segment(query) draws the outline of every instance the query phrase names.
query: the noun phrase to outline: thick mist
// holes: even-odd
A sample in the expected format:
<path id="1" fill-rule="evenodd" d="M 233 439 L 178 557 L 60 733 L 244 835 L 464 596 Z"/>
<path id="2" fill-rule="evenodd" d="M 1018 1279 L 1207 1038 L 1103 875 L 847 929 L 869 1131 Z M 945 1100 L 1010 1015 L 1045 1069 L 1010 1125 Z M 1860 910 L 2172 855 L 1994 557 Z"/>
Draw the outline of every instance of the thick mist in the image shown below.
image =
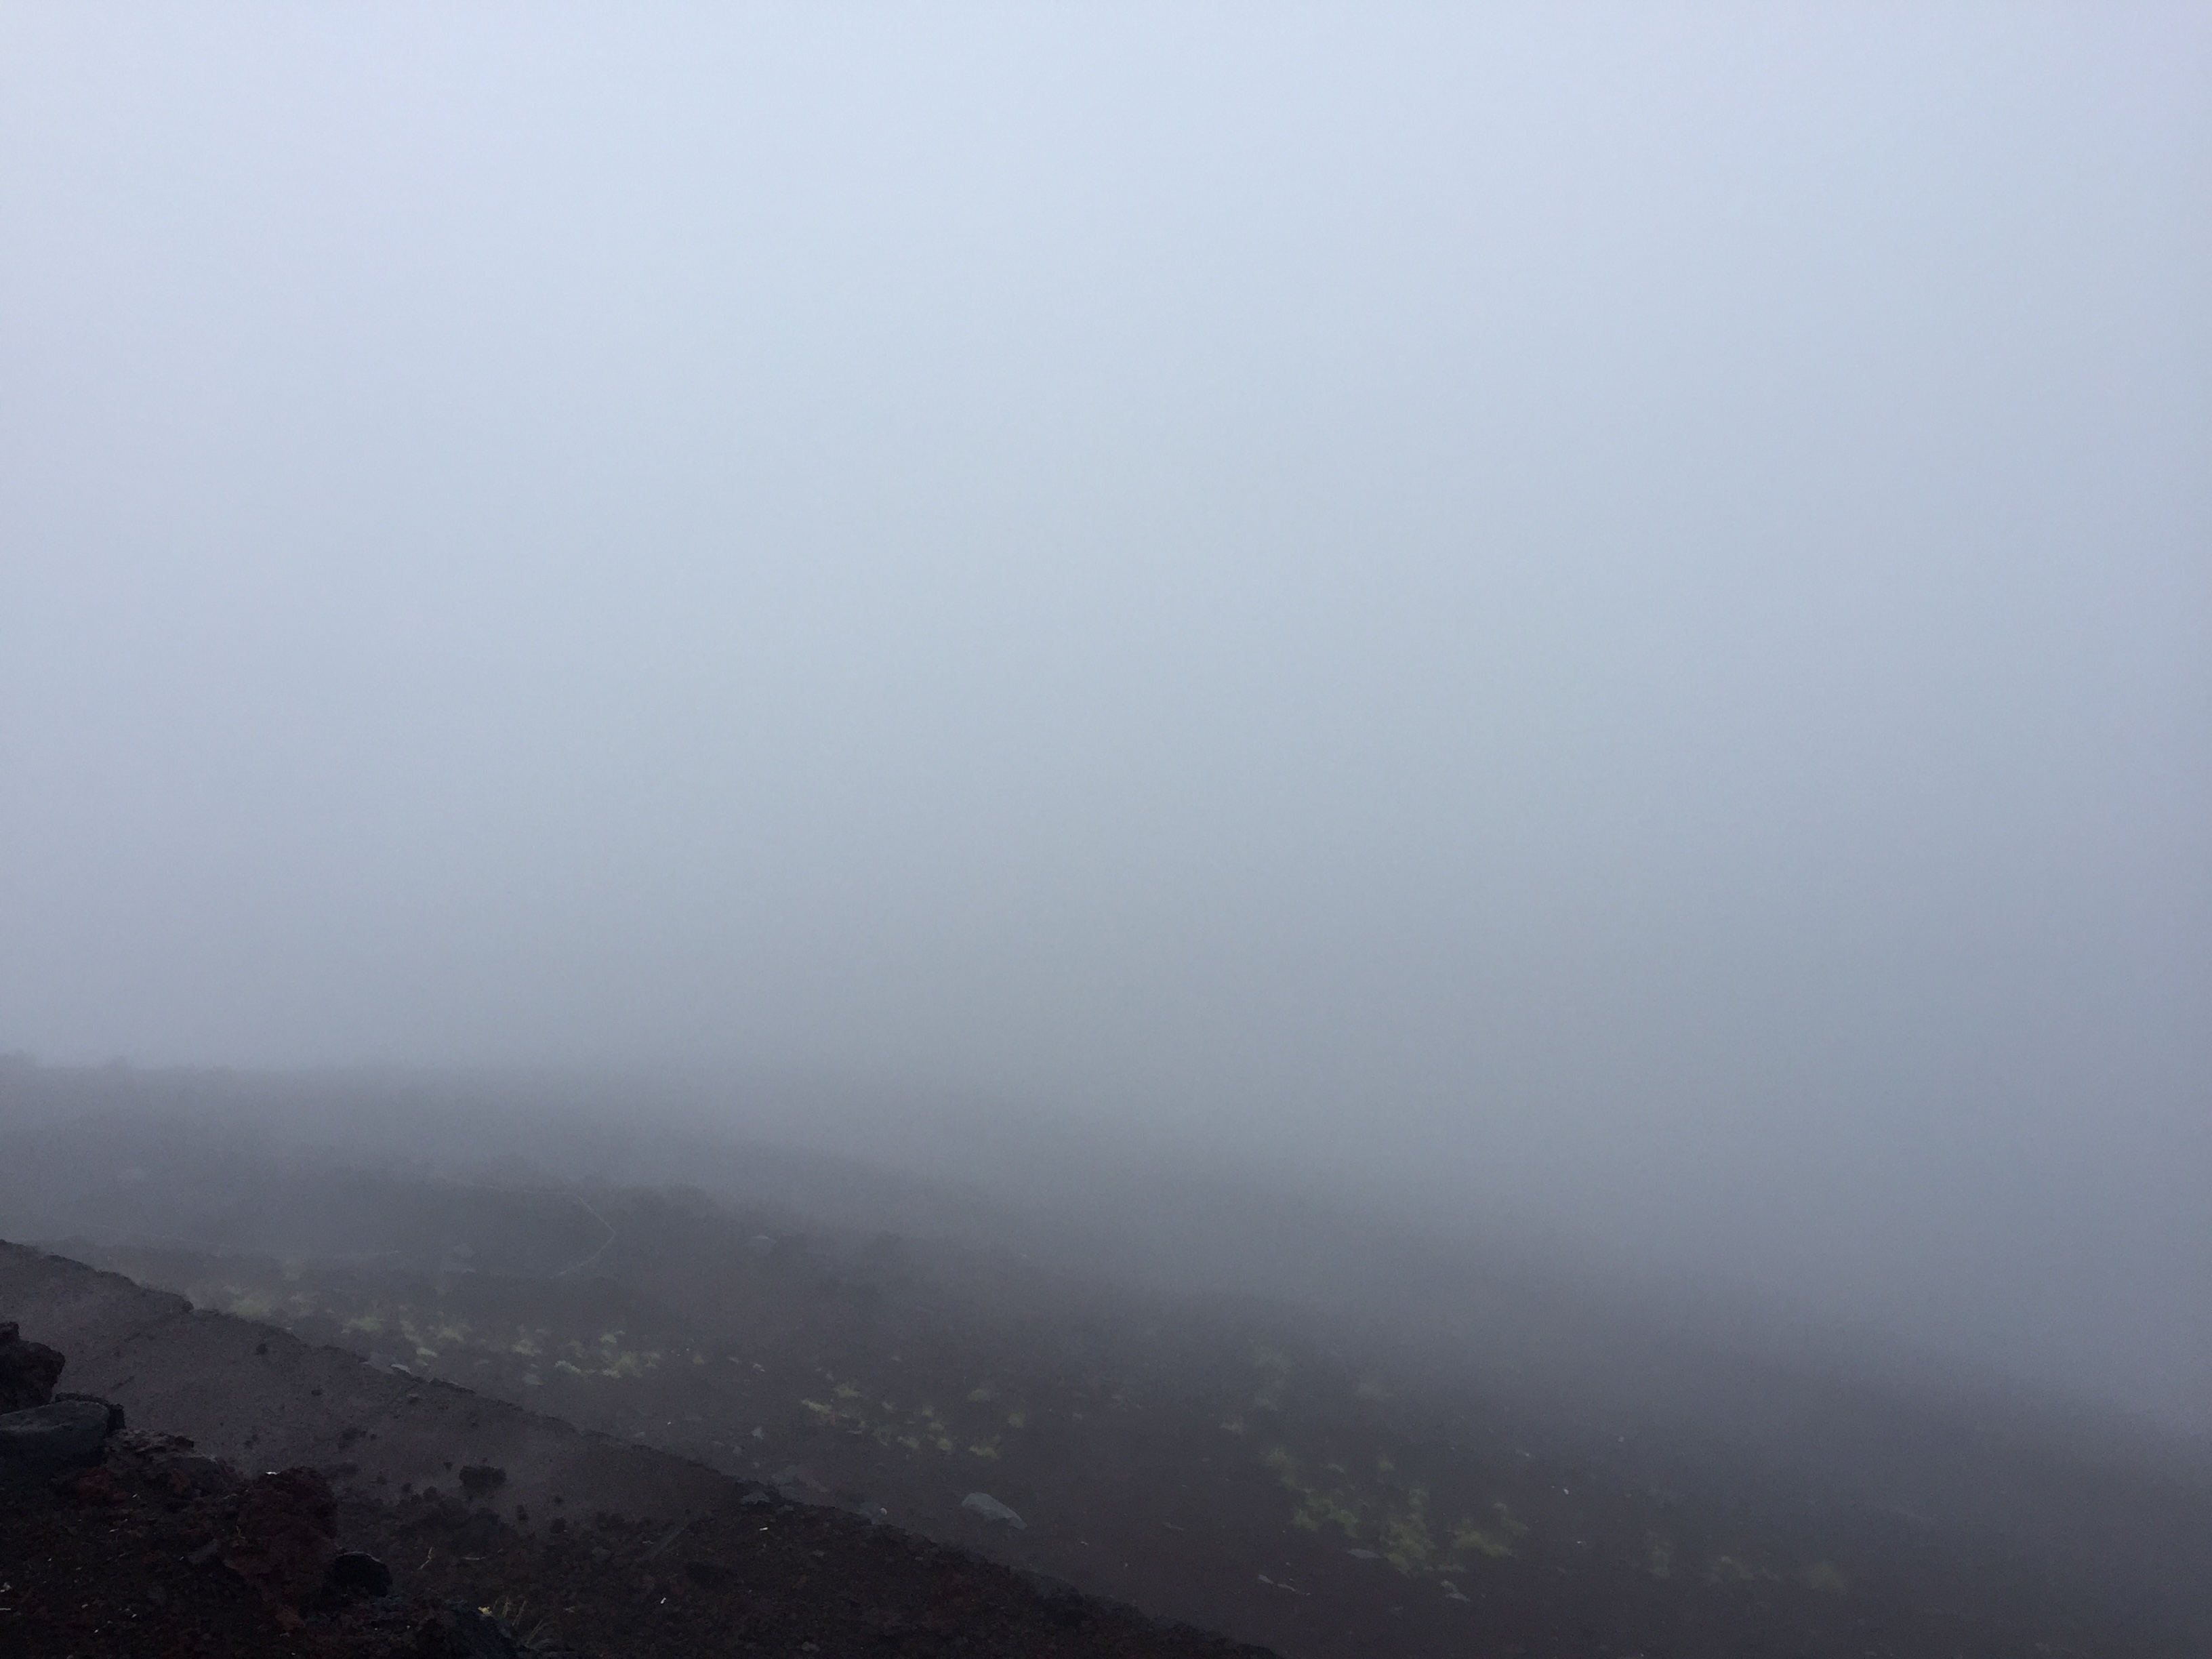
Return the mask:
<path id="1" fill-rule="evenodd" d="M 1103 1143 L 1424 1217 L 1503 1217 L 1636 1269 L 1896 1334 L 2203 1427 L 2212 1416 L 2212 33 L 2195 9 L 1497 10 L 958 7 L 0 13 L 0 1044 L 51 1061 L 677 1070 L 695 1097 L 886 1160 L 1018 1170 Z"/>

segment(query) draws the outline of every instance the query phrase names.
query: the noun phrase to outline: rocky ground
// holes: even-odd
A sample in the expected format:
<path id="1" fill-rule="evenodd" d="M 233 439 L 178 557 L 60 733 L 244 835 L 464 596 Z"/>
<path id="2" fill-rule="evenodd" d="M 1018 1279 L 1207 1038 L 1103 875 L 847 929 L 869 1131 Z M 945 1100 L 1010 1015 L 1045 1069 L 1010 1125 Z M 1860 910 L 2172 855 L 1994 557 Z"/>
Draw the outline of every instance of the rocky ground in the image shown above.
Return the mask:
<path id="1" fill-rule="evenodd" d="M 756 1147 L 704 1148 L 686 1170 L 716 1189 L 563 1177 L 519 1164 L 451 1176 L 420 1159 L 335 1158 L 196 1125 L 9 1115 L 0 1090 L 0 1231 L 25 1222 L 53 1253 L 0 1247 L 0 1314 L 71 1357 L 70 1381 L 252 1476 L 305 1467 L 331 1483 L 340 1542 L 386 1561 L 398 1596 L 525 1609 L 544 1640 L 608 1643 L 635 1634 L 530 1575 L 627 1572 L 631 1620 L 707 1607 L 726 1646 L 805 1650 L 721 1605 L 702 1540 L 724 1547 L 732 1490 L 771 1493 L 788 1518 L 750 1547 L 772 1552 L 781 1536 L 907 1538 L 1018 1586 L 1042 1579 L 1299 1659 L 1412 1659 L 1469 1652 L 1651 1659 L 1726 1655 L 1899 1659 L 2099 1655 L 2194 1659 L 2212 1650 L 2212 1463 L 2187 1440 L 1971 1382 L 1875 1378 L 1801 1347 L 1751 1354 L 1486 1259 L 1353 1261 L 1343 1234 L 1301 1214 L 1271 1235 L 1322 1268 L 1328 1244 L 1362 1273 L 1358 1308 L 1144 1284 L 1050 1250 L 1051 1231 L 979 1227 L 966 1200 L 839 1169 L 822 1176 Z M 862 1579 L 850 1613 L 924 1641 L 916 1601 L 872 1595 Z M 481 1543 L 389 1542 L 401 1524 L 489 1528 Z M 848 1593 L 817 1571 L 804 1593 Z"/>
<path id="2" fill-rule="evenodd" d="M 50 1254 L 0 1247 L 0 1303 L 82 1359 L 77 1380 L 128 1405 L 135 1426 L 188 1431 L 201 1445 L 121 1438 L 103 1478 L 64 1484 L 11 1512 L 0 1555 L 21 1652 L 170 1651 L 254 1604 L 202 1555 L 270 1470 L 306 1469 L 331 1486 L 335 1547 L 373 1554 L 393 1571 L 392 1600 L 299 1601 L 300 1629 L 257 1624 L 258 1640 L 390 1644 L 478 1638 L 463 1607 L 494 1607 L 527 1639 L 600 1652 L 993 1651 L 995 1644 L 1188 1643 L 1105 1602 L 1125 1602 L 1297 1655 L 1511 1654 L 2194 1655 L 2186 1563 L 2095 1584 L 2083 1571 L 2142 1539 L 2184 1558 L 2203 1534 L 2202 1498 L 2148 1482 L 2074 1478 L 2033 1459 L 1981 1458 L 1942 1433 L 1887 1443 L 1934 1503 L 1992 1468 L 2011 1472 L 2005 1502 L 2079 1527 L 2045 1563 L 1929 1514 L 1753 1477 L 1737 1457 L 1544 1439 L 1531 1424 L 1439 1395 L 1402 1399 L 1249 1309 L 1203 1308 L 1187 1328 L 1121 1326 L 1094 1305 L 1091 1369 L 1035 1324 L 1010 1334 L 938 1305 L 919 1320 L 841 1289 L 817 1255 L 756 1256 L 741 1239 L 724 1269 L 764 1299 L 744 1321 L 745 1346 L 611 1279 L 562 1291 L 526 1277 L 201 1258 L 192 1302 Z M 322 1330 L 359 1321 L 350 1352 L 218 1310 L 224 1300 Z M 200 1491 L 209 1450 L 253 1478 Z M 1106 1599 L 1036 1596 L 1040 1574 Z M 1847 1401 L 1829 1403 L 1831 1434 L 1852 1434 Z M 546 1395 L 584 1429 L 521 1406 Z M 594 1206 L 627 1229 L 644 1216 L 605 1201 Z"/>
<path id="3" fill-rule="evenodd" d="M 0 1392 L 32 1403 L 0 1417 L 0 1652 L 25 1655 L 290 1656 L 488 1659 L 524 1653 L 661 1656 L 763 1652 L 823 1656 L 1034 1654 L 1224 1659 L 1243 1650 L 1219 1638 L 1170 1626 L 837 1510 L 795 1504 L 763 1486 L 727 1481 L 716 1505 L 672 1524 L 606 1512 L 559 1514 L 529 1533 L 501 1515 L 504 1470 L 467 1465 L 447 1490 L 415 1490 L 383 1501 L 356 1490 L 339 1497 L 324 1471 L 301 1466 L 254 1474 L 199 1453 L 189 1438 L 125 1426 L 105 1402 L 46 1400 L 60 1356 L 0 1325 Z"/>

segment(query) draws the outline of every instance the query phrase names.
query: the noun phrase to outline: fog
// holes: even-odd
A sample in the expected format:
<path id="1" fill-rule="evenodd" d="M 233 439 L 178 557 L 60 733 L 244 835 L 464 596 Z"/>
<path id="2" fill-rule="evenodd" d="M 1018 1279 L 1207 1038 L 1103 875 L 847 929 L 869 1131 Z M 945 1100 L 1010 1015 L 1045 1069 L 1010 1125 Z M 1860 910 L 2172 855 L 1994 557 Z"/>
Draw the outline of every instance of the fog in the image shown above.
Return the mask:
<path id="1" fill-rule="evenodd" d="M 58 1064 L 477 1068 L 682 1079 L 693 1108 L 917 1166 L 1081 1169 L 1086 1149 L 1290 1186 L 1380 1213 L 1503 1219 L 1596 1261 L 1899 1338 L 2197 1429 L 2212 1428 L 2212 35 L 2201 9 L 962 7 L 6 10 L 0 27 L 0 1046 Z"/>

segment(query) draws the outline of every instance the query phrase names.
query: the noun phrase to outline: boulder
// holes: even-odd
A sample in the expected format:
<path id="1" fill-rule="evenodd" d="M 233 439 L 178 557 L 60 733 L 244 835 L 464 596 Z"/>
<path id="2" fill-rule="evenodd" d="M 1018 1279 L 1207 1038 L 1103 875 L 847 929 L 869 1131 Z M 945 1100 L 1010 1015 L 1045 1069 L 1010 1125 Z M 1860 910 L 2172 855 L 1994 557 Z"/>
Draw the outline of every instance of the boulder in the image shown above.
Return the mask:
<path id="1" fill-rule="evenodd" d="M 118 1404 L 94 1395 L 71 1391 L 58 1391 L 53 1395 L 52 1403 L 68 1401 L 88 1401 L 100 1406 L 107 1414 L 107 1433 L 112 1436 L 120 1434 L 126 1427 L 127 1419 L 125 1408 Z"/>
<path id="2" fill-rule="evenodd" d="M 16 1321 L 0 1322 L 0 1413 L 13 1413 L 48 1404 L 52 1400 L 55 1386 L 66 1363 L 63 1354 L 50 1346 L 21 1340 Z"/>
<path id="3" fill-rule="evenodd" d="M 111 1410 L 105 1402 L 91 1400 L 67 1400 L 0 1415 L 0 1474 L 21 1479 L 52 1474 L 100 1462 L 104 1443 L 111 1431 Z"/>

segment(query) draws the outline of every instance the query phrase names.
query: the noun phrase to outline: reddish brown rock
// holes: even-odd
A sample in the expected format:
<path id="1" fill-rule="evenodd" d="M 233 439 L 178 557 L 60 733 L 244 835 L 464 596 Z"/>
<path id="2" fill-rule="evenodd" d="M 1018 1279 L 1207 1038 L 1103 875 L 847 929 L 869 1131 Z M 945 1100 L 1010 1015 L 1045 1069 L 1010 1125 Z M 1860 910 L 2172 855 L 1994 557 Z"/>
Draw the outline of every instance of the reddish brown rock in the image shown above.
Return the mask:
<path id="1" fill-rule="evenodd" d="M 336 1538 L 336 1502 L 327 1480 L 313 1469 L 295 1468 L 262 1476 L 248 1484 L 240 1501 L 235 1533 L 221 1554 L 222 1563 L 281 1607 L 296 1608 L 312 1601 L 321 1590 L 338 1552 Z"/>

